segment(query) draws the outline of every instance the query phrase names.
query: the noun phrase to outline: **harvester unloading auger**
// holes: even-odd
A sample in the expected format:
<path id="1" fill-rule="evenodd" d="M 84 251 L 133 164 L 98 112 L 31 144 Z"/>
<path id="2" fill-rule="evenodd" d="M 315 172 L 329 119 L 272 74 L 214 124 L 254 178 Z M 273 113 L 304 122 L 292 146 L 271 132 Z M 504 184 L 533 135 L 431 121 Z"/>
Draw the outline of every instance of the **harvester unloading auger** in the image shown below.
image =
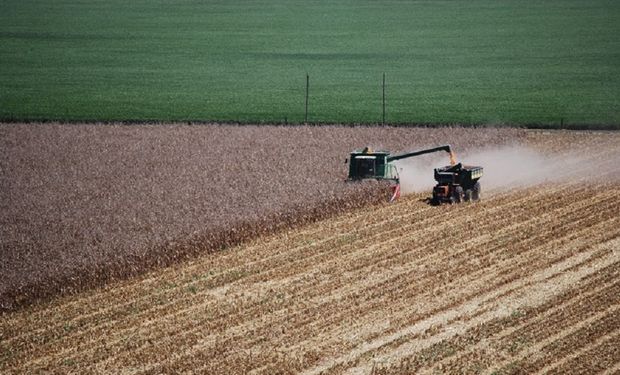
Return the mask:
<path id="1" fill-rule="evenodd" d="M 442 146 L 393 155 L 384 150 L 374 151 L 368 147 L 350 153 L 348 181 L 352 181 L 370 179 L 388 181 L 392 186 L 391 202 L 400 197 L 400 180 L 395 161 L 440 151 L 446 151 L 450 157 L 450 166 L 434 169 L 434 176 L 437 184 L 433 189 L 432 204 L 439 204 L 444 202 L 459 203 L 463 201 L 479 201 L 481 191 L 479 180 L 483 173 L 483 168 L 478 166 L 465 166 L 460 163 L 456 163 L 455 155 L 449 144 Z"/>

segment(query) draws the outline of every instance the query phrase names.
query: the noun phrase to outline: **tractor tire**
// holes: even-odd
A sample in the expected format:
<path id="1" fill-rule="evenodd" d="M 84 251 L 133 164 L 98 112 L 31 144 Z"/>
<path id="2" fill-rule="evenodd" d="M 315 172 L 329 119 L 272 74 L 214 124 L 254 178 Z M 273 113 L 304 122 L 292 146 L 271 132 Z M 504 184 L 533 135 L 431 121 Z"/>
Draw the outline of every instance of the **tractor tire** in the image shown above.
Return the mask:
<path id="1" fill-rule="evenodd" d="M 461 186 L 457 186 L 454 190 L 452 200 L 450 200 L 454 203 L 461 203 L 463 200 L 464 196 L 464 192 L 462 187 Z"/>
<path id="2" fill-rule="evenodd" d="M 476 182 L 472 189 L 472 200 L 475 201 L 479 201 L 481 196 L 481 187 L 480 182 Z"/>
<path id="3" fill-rule="evenodd" d="M 470 189 L 466 189 L 464 193 L 464 200 L 465 202 L 469 202 L 473 200 L 473 191 Z"/>

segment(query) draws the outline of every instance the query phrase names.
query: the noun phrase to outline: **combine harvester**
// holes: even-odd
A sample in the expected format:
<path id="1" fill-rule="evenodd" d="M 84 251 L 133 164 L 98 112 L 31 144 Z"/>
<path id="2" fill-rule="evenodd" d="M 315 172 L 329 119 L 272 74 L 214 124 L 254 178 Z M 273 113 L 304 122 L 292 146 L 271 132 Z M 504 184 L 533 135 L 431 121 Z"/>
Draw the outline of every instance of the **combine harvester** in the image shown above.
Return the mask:
<path id="1" fill-rule="evenodd" d="M 481 190 L 479 180 L 483 173 L 483 168 L 478 166 L 465 166 L 460 163 L 456 163 L 455 156 L 449 144 L 437 147 L 394 155 L 384 150 L 374 151 L 368 147 L 350 153 L 348 181 L 372 180 L 387 181 L 392 185 L 392 194 L 390 202 L 400 198 L 400 180 L 395 161 L 441 151 L 447 152 L 450 156 L 450 165 L 445 167 L 437 168 L 433 171 L 437 184 L 433 189 L 432 204 L 437 205 L 443 203 L 459 203 L 463 201 L 476 201 L 480 199 Z"/>

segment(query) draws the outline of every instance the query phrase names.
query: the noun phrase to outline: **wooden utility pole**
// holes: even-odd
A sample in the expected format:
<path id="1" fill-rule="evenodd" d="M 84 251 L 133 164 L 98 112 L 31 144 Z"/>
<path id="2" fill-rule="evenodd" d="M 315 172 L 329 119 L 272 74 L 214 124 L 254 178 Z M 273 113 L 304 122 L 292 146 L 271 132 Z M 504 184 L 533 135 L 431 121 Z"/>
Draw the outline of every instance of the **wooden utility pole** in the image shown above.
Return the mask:
<path id="1" fill-rule="evenodd" d="M 308 110 L 309 92 L 309 74 L 307 74 L 306 77 L 306 87 L 305 106 L 305 123 L 308 123 Z"/>
<path id="2" fill-rule="evenodd" d="M 383 73 L 382 93 L 382 124 L 385 125 L 386 116 L 385 98 L 386 100 L 385 93 L 385 86 L 386 80 L 385 73 Z"/>

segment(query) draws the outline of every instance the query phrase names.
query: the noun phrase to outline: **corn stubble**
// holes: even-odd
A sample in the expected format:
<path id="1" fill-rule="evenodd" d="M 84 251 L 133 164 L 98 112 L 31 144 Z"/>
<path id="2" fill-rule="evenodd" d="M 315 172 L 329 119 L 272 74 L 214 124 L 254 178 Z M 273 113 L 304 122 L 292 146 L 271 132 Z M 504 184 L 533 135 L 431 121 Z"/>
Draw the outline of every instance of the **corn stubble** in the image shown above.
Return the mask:
<path id="1" fill-rule="evenodd" d="M 517 142 L 524 137 L 524 131 L 512 129 L 415 128 L 317 127 L 147 125 L 143 126 L 97 125 L 5 125 L 0 126 L 0 247 L 1 257 L 0 311 L 12 310 L 35 301 L 136 275 L 153 268 L 168 265 L 202 254 L 220 250 L 258 236 L 285 229 L 357 207 L 384 202 L 388 193 L 386 187 L 371 183 L 345 184 L 347 168 L 343 161 L 352 149 L 367 145 L 397 151 L 448 143 L 462 150 Z"/>

